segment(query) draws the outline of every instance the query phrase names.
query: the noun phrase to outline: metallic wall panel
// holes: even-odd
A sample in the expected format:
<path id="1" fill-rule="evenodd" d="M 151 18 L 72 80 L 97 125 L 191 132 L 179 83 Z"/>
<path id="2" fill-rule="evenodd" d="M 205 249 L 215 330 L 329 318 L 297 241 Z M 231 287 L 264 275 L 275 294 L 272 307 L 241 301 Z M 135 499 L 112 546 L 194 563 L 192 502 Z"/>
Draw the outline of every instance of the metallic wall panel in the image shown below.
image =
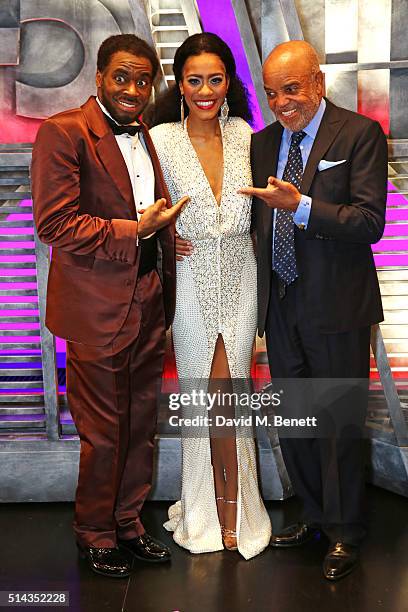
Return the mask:
<path id="1" fill-rule="evenodd" d="M 379 121 L 387 135 L 389 132 L 389 102 L 390 72 L 388 68 L 381 70 L 360 70 L 358 73 L 358 90 L 359 94 L 358 107 L 359 112 Z"/>
<path id="2" fill-rule="evenodd" d="M 358 81 L 357 76 L 357 72 L 350 72 L 330 71 L 325 74 L 326 94 L 331 101 L 338 105 L 353 111 L 357 111 L 357 105 L 358 101 L 357 96 L 357 85 Z"/>
<path id="3" fill-rule="evenodd" d="M 391 25 L 391 0 L 359 0 L 358 13 L 358 63 L 364 63 L 390 61 Z"/>
<path id="4" fill-rule="evenodd" d="M 1 27 L 9 28 L 18 27 L 19 23 L 19 10 L 20 0 L 3 0 L 0 4 L 0 23 Z"/>
<path id="5" fill-rule="evenodd" d="M 86 4 L 82 2 L 67 2 L 63 0 L 43 0 L 40 5 L 29 0 L 21 0 L 21 20 L 58 19 L 76 29 L 84 47 L 86 60 L 81 71 L 71 83 L 67 84 L 62 88 L 56 87 L 44 87 L 40 89 L 21 82 L 16 82 L 16 112 L 21 115 L 40 118 L 48 116 L 63 110 L 77 106 L 95 91 L 95 61 L 97 50 L 102 41 L 110 34 L 119 34 L 120 30 L 112 14 L 97 0 L 89 0 Z M 46 34 L 44 37 L 38 44 L 42 43 L 47 50 L 48 42 Z"/>
<path id="6" fill-rule="evenodd" d="M 408 58 L 408 47 L 407 24 L 407 0 L 392 0 L 391 32 L 390 56 L 391 60 L 404 60 Z"/>
<path id="7" fill-rule="evenodd" d="M 262 29 L 261 33 L 262 47 L 262 61 L 264 61 L 274 47 L 279 44 L 289 40 L 288 32 L 285 23 L 279 0 L 262 0 Z"/>
<path id="8" fill-rule="evenodd" d="M 60 111 L 74 107 L 86 100 L 95 90 L 96 54 L 101 43 L 108 35 L 123 33 L 137 33 L 151 42 L 151 35 L 143 0 L 132 1 L 122 0 L 21 0 L 21 12 L 20 16 L 24 30 L 24 46 L 30 51 L 22 60 L 22 66 L 17 76 L 16 89 L 16 114 L 36 118 L 43 118 Z M 37 66 L 39 57 L 43 59 L 40 71 Z"/>
<path id="9" fill-rule="evenodd" d="M 256 44 L 248 14 L 246 8 L 242 6 L 241 0 L 232 0 L 232 5 L 234 12 L 245 53 L 253 83 L 258 103 L 264 124 L 269 123 L 274 119 L 268 105 L 263 87 L 262 68 L 258 50 Z"/>
<path id="10" fill-rule="evenodd" d="M 281 9 L 287 30 L 289 39 L 294 40 L 303 40 L 304 37 L 299 19 L 295 2 L 295 0 L 280 0 Z"/>
<path id="11" fill-rule="evenodd" d="M 249 18 L 252 28 L 253 33 L 260 57 L 261 57 L 262 53 L 261 33 L 262 11 L 262 0 L 245 0 L 245 4 L 247 9 Z"/>
<path id="12" fill-rule="evenodd" d="M 376 62 L 390 62 L 391 14 L 392 0 L 359 0 L 358 27 L 358 64 L 364 64 Z M 359 70 L 359 100 L 358 111 L 380 122 L 387 135 L 389 131 L 389 88 L 390 84 L 389 69 L 379 70 Z"/>
<path id="13" fill-rule="evenodd" d="M 17 65 L 19 61 L 19 52 L 20 32 L 20 28 L 8 28 L 0 27 L 0 65 Z M 1 20 L 0 25 L 1 27 Z"/>
<path id="14" fill-rule="evenodd" d="M 304 39 L 314 46 L 317 52 L 321 63 L 325 63 L 325 0 L 296 0 L 296 5 L 300 23 L 303 33 Z"/>
<path id="15" fill-rule="evenodd" d="M 16 77 L 19 82 L 37 88 L 62 87 L 71 83 L 80 73 L 83 67 L 85 59 L 85 50 L 81 39 L 77 32 L 68 24 L 58 20 L 31 20 L 21 25 L 21 60 L 16 72 Z"/>
<path id="16" fill-rule="evenodd" d="M 395 139 L 404 139 L 408 138 L 408 69 L 396 70 L 391 69 L 390 74 L 390 138 Z"/>
<path id="17" fill-rule="evenodd" d="M 350 61 L 355 61 L 357 54 L 358 26 L 358 0 L 326 0 L 325 9 L 325 46 L 327 62 L 334 63 Z"/>

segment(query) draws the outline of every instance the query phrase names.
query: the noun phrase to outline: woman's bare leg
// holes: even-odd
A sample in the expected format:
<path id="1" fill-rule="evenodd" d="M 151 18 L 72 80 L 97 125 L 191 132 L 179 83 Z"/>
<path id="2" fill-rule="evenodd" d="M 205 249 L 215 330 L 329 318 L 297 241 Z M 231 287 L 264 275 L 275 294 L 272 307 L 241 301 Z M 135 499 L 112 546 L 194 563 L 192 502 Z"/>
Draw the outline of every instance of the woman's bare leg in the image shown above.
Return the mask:
<path id="1" fill-rule="evenodd" d="M 238 470 L 235 431 L 232 427 L 221 428 L 213 426 L 210 435 L 211 451 L 216 497 L 223 497 L 225 501 L 217 500 L 217 507 L 220 524 L 230 531 L 236 531 L 238 476 Z M 219 335 L 216 343 L 211 370 L 208 391 L 212 394 L 220 393 L 221 399 L 224 394 L 233 392 L 231 377 L 223 337 Z M 235 417 L 235 405 L 220 405 L 216 402 L 211 412 L 213 423 L 217 414 L 230 418 Z"/>

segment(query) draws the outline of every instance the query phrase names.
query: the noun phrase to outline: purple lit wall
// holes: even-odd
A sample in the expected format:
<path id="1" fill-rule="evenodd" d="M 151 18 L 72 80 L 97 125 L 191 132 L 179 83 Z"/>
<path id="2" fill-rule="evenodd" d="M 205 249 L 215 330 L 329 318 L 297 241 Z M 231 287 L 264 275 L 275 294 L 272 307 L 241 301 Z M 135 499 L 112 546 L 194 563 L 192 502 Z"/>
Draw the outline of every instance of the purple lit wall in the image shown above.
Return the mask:
<path id="1" fill-rule="evenodd" d="M 202 25 L 204 31 L 214 33 L 218 35 L 228 44 L 232 51 L 237 65 L 237 73 L 246 86 L 250 94 L 254 119 L 252 126 L 256 132 L 264 127 L 264 123 L 258 103 L 254 86 L 246 57 L 234 11 L 232 6 L 230 0 L 217 0 L 216 10 L 214 10 L 214 0 L 197 0 L 197 4 L 199 9 Z"/>

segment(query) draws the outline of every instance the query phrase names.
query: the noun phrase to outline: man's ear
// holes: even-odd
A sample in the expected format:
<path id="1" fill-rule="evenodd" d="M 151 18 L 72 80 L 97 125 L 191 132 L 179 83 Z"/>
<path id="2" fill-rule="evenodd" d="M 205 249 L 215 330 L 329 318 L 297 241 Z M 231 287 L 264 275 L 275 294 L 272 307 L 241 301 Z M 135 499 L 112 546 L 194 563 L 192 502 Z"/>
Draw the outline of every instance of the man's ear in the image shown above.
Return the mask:
<path id="1" fill-rule="evenodd" d="M 96 85 L 97 88 L 101 87 L 102 83 L 102 73 L 98 70 L 96 73 L 95 81 Z"/>
<path id="2" fill-rule="evenodd" d="M 319 70 L 316 74 L 315 76 L 317 93 L 320 95 L 324 95 L 324 88 L 325 90 L 324 83 L 324 77 L 323 72 Z"/>

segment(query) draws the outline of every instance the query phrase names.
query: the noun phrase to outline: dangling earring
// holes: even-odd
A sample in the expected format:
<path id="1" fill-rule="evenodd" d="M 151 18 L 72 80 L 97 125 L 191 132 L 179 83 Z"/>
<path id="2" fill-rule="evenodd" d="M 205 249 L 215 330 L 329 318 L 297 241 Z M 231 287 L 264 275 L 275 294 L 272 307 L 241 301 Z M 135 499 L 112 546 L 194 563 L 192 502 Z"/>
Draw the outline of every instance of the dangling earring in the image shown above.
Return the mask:
<path id="1" fill-rule="evenodd" d="M 184 130 L 185 116 L 184 101 L 184 97 L 182 94 L 181 97 L 180 109 L 181 123 L 182 127 Z"/>
<path id="2" fill-rule="evenodd" d="M 221 124 L 224 128 L 228 120 L 229 108 L 227 100 L 227 98 L 225 98 L 223 103 L 221 107 L 220 118 Z"/>

